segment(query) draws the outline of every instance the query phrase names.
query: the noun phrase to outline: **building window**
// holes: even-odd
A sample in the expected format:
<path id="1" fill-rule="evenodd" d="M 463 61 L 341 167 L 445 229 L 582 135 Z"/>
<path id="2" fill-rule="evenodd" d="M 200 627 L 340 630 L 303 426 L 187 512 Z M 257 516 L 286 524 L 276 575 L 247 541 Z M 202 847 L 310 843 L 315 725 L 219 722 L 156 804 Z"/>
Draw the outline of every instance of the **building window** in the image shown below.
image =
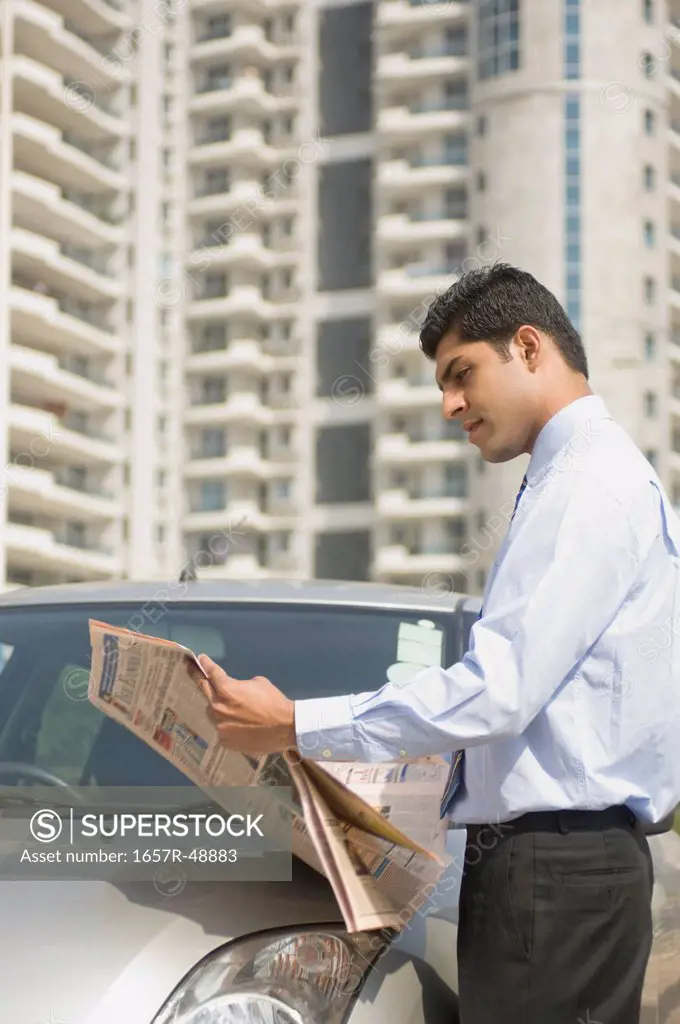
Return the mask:
<path id="1" fill-rule="evenodd" d="M 206 377 L 201 380 L 200 395 L 200 404 L 210 405 L 223 403 L 226 399 L 226 386 L 224 377 Z"/>
<path id="2" fill-rule="evenodd" d="M 232 26 L 231 15 L 228 13 L 220 15 L 212 16 L 207 19 L 204 33 L 200 39 L 203 41 L 231 36 Z"/>
<path id="3" fill-rule="evenodd" d="M 486 176 L 484 172 L 480 171 L 477 175 L 477 189 L 480 193 L 486 191 Z"/>
<path id="4" fill-rule="evenodd" d="M 457 219 L 467 217 L 467 194 L 465 188 L 451 188 L 446 190 L 444 197 L 445 218 L 449 219 Z"/>
<path id="5" fill-rule="evenodd" d="M 228 337 L 225 323 L 221 322 L 210 323 L 205 325 L 200 336 L 196 341 L 194 351 L 198 352 L 224 350 L 227 346 Z"/>
<path id="6" fill-rule="evenodd" d="M 565 96 L 564 104 L 565 128 L 565 255 L 566 312 L 576 329 L 580 330 L 581 306 L 581 238 L 580 193 L 580 96 L 570 93 Z"/>
<path id="7" fill-rule="evenodd" d="M 656 298 L 656 284 L 654 279 L 650 277 L 646 277 L 644 280 L 644 294 L 645 302 L 650 305 L 654 303 Z"/>
<path id="8" fill-rule="evenodd" d="M 645 335 L 644 344 L 644 353 L 646 361 L 653 361 L 656 354 L 656 339 L 653 333 L 649 332 Z"/>
<path id="9" fill-rule="evenodd" d="M 564 77 L 571 80 L 580 78 L 580 19 L 579 0 L 564 0 Z"/>
<path id="10" fill-rule="evenodd" d="M 202 86 L 199 91 L 206 92 L 225 90 L 231 87 L 232 78 L 230 65 L 226 64 L 222 64 L 208 68 L 207 73 Z"/>
<path id="11" fill-rule="evenodd" d="M 654 19 L 653 0 L 643 0 L 643 18 L 646 23 L 652 24 Z"/>
<path id="12" fill-rule="evenodd" d="M 653 77 L 656 69 L 655 60 L 652 54 L 648 52 L 644 52 L 639 59 L 639 63 L 646 77 L 649 78 Z"/>
<path id="13" fill-rule="evenodd" d="M 467 465 L 463 463 L 455 463 L 444 466 L 443 481 L 443 495 L 450 497 L 463 498 L 468 497 L 468 476 Z"/>
<path id="14" fill-rule="evenodd" d="M 225 296 L 227 293 L 227 280 L 225 272 L 213 271 L 206 274 L 203 281 L 203 288 L 201 294 L 201 298 L 216 298 Z"/>
<path id="15" fill-rule="evenodd" d="M 493 78 L 510 71 L 517 70 L 520 66 L 519 27 L 519 0 L 480 0 L 478 7 L 478 75 L 480 80 Z"/>
<path id="16" fill-rule="evenodd" d="M 652 221 L 647 220 L 644 224 L 643 234 L 644 238 L 644 243 L 647 248 L 654 248 L 656 239 L 655 234 L 655 227 Z"/>
<path id="17" fill-rule="evenodd" d="M 645 133 L 649 136 L 653 136 L 655 132 L 655 113 L 647 108 L 644 113 L 644 127 Z"/>
<path id="18" fill-rule="evenodd" d="M 644 406 L 645 416 L 649 418 L 655 418 L 658 410 L 657 395 L 651 391 L 647 391 L 644 395 Z"/>
<path id="19" fill-rule="evenodd" d="M 199 500 L 199 511 L 216 511 L 224 509 L 226 505 L 226 490 L 224 481 L 220 480 L 203 480 L 200 485 Z"/>
<path id="20" fill-rule="evenodd" d="M 655 190 L 656 184 L 656 173 L 655 168 L 651 165 L 646 165 L 644 169 L 644 186 L 646 191 L 651 192 Z"/>
<path id="21" fill-rule="evenodd" d="M 467 534 L 467 520 L 462 517 L 455 517 L 445 522 L 445 530 L 447 547 L 450 545 L 452 552 L 458 554 L 462 545 L 466 542 Z"/>
<path id="22" fill-rule="evenodd" d="M 225 456 L 226 452 L 226 434 L 224 428 L 204 428 L 201 433 L 200 443 L 197 450 L 197 458 L 219 458 Z"/>
<path id="23" fill-rule="evenodd" d="M 477 119 L 476 126 L 476 131 L 478 136 L 482 137 L 486 135 L 487 129 L 487 117 L 484 115 L 479 115 Z"/>
<path id="24" fill-rule="evenodd" d="M 467 139 L 466 135 L 449 135 L 444 137 L 442 160 L 443 164 L 460 166 L 466 164 L 468 160 Z"/>
<path id="25" fill-rule="evenodd" d="M 652 467 L 656 469 L 657 463 L 657 453 L 655 449 L 649 449 L 645 451 L 645 456 L 648 461 Z"/>

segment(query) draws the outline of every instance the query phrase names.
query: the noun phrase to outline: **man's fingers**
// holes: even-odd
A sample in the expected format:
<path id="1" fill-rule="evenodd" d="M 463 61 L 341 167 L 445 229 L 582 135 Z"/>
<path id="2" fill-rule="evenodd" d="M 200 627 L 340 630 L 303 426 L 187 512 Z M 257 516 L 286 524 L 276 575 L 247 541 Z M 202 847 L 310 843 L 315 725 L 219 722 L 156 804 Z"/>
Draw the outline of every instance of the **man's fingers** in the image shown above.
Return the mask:
<path id="1" fill-rule="evenodd" d="M 215 695 L 212 687 L 209 681 L 198 676 L 197 681 L 200 688 L 209 703 L 211 703 Z"/>

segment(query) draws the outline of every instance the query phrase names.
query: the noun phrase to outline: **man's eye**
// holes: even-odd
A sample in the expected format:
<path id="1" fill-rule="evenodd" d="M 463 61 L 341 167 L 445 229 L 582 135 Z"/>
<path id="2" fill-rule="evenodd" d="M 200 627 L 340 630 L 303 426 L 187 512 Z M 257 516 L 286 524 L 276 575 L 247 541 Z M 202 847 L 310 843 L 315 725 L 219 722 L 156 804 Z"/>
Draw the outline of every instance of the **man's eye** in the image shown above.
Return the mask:
<path id="1" fill-rule="evenodd" d="M 469 368 L 466 368 L 458 373 L 457 378 L 459 380 L 463 380 L 468 373 L 470 372 Z"/>

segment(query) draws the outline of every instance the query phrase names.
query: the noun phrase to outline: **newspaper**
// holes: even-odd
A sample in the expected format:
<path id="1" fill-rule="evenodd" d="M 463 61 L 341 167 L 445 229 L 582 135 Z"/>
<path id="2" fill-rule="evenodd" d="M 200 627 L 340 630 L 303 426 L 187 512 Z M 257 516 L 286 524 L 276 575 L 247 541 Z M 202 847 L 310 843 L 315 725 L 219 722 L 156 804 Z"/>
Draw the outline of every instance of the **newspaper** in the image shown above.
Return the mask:
<path id="1" fill-rule="evenodd" d="M 425 902 L 449 860 L 445 852 L 446 822 L 439 819 L 439 808 L 449 765 L 439 756 L 374 764 L 350 762 L 317 762 L 300 756 L 297 750 L 253 757 L 225 749 L 208 714 L 208 701 L 189 673 L 190 662 L 201 667 L 193 651 L 175 642 L 138 633 L 91 619 L 89 623 L 92 654 L 88 693 L 91 703 L 135 734 L 203 789 L 255 785 L 289 787 L 293 797 L 287 811 L 292 821 L 293 853 L 329 879 L 349 932 L 383 929 L 400 930 Z"/>

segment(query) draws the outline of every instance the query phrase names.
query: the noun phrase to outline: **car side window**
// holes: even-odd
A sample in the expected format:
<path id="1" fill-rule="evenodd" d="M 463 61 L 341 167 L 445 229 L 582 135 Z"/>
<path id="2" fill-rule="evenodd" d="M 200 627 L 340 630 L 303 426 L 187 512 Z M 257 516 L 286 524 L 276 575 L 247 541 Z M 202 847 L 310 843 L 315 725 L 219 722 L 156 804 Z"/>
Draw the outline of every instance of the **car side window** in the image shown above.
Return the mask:
<path id="1" fill-rule="evenodd" d="M 46 768 L 71 785 L 78 786 L 105 720 L 103 714 L 89 702 L 87 695 L 89 670 L 73 663 L 67 663 L 62 669 L 43 708 L 36 738 L 35 761 L 36 766 Z"/>

